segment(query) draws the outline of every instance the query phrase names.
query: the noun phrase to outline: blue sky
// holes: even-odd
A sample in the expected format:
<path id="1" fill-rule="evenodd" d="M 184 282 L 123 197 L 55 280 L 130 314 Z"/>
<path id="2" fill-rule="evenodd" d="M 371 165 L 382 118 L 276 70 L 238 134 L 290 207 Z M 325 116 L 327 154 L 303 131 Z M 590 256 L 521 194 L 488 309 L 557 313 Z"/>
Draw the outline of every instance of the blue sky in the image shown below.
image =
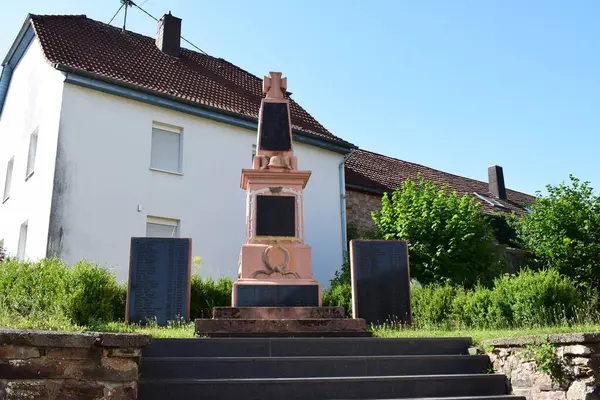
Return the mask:
<path id="1" fill-rule="evenodd" d="M 266 1 L 148 0 L 142 7 L 157 17 L 168 11 L 183 19 L 182 35 L 213 56 L 223 58 L 261 77 L 270 70 L 283 71 L 294 98 L 333 133 L 363 148 L 452 173 L 486 181 L 488 165 L 503 165 L 507 187 L 531 193 L 568 179 L 569 173 L 591 182 L 598 192 L 600 185 L 600 52 L 597 45 L 600 35 L 600 2 L 580 0 L 573 2 L 553 0 L 494 0 L 412 1 L 304 0 Z M 0 0 L 3 10 L 0 27 L 0 52 L 4 57 L 28 12 L 54 14 L 86 14 L 91 18 L 107 23 L 120 5 L 119 0 L 24 0 L 19 2 Z M 153 37 L 156 23 L 134 7 L 128 11 L 128 29 Z M 112 24 L 122 25 L 122 12 Z"/>

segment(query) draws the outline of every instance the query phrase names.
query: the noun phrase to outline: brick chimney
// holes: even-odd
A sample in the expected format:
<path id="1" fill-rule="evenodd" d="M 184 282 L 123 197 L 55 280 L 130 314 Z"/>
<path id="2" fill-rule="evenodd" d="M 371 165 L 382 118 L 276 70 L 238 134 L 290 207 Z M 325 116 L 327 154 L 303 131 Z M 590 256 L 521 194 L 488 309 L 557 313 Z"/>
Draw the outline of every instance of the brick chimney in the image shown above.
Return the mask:
<path id="1" fill-rule="evenodd" d="M 489 191 L 493 194 L 500 199 L 505 199 L 507 198 L 505 185 L 502 167 L 496 165 L 494 166 L 490 166 L 488 169 Z"/>
<path id="2" fill-rule="evenodd" d="M 172 16 L 170 12 L 168 14 L 164 14 L 162 18 L 158 21 L 157 25 L 156 46 L 164 53 L 172 57 L 180 57 L 180 51 L 181 19 L 173 16 Z"/>

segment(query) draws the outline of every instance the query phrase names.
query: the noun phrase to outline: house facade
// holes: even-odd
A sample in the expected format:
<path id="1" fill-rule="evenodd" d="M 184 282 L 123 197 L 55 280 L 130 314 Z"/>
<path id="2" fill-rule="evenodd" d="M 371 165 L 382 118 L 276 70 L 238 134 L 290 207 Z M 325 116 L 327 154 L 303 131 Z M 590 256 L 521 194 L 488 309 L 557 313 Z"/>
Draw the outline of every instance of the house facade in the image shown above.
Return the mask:
<path id="1" fill-rule="evenodd" d="M 28 260 L 55 256 L 71 263 L 84 259 L 114 268 L 120 281 L 127 280 L 131 237 L 148 236 L 191 237 L 193 255 L 202 257 L 201 276 L 237 276 L 240 247 L 245 241 L 245 193 L 240 188 L 240 170 L 251 166 L 256 140 L 257 119 L 261 96 L 261 79 L 221 59 L 180 48 L 179 37 L 170 34 L 181 20 L 166 14 L 159 25 L 157 38 L 146 37 L 79 16 L 29 16 L 5 60 L 0 83 L 0 186 L 3 190 L 0 208 L 0 243 L 9 253 Z M 295 151 L 304 169 L 312 170 L 311 180 L 305 191 L 305 240 L 312 245 L 314 277 L 325 285 L 342 264 L 345 247 L 344 159 L 354 146 L 330 133 L 291 99 L 291 109 Z"/>

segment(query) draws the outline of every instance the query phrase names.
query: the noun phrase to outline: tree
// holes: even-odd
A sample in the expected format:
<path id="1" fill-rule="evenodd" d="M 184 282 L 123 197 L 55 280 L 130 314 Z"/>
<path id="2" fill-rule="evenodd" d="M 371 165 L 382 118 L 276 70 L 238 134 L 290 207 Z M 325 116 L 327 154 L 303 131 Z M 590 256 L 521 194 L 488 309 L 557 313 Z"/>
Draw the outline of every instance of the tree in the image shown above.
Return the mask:
<path id="1" fill-rule="evenodd" d="M 546 185 L 548 194 L 544 196 L 537 192 L 538 197 L 535 203 L 531 205 L 531 213 L 525 216 L 518 226 L 520 239 L 523 243 L 525 248 L 535 255 L 538 263 L 545 267 L 554 267 L 584 287 L 600 288 L 600 196 L 595 195 L 593 189 L 588 182 L 581 183 L 579 179 L 570 175 L 570 184 L 563 182 L 558 186 Z"/>
<path id="2" fill-rule="evenodd" d="M 480 281 L 485 284 L 490 283 L 501 270 L 501 263 L 497 247 L 493 243 L 493 234 L 490 226 L 485 217 L 479 211 L 480 204 L 473 198 L 467 195 L 460 198 L 454 190 L 451 194 L 446 186 L 439 188 L 432 182 L 424 180 L 420 175 L 417 181 L 405 180 L 401 188 L 395 190 L 390 198 L 386 192 L 382 199 L 382 209 L 372 213 L 380 238 L 388 240 L 407 240 L 409 245 L 411 274 L 422 283 L 445 283 L 460 284 L 470 287 Z"/>

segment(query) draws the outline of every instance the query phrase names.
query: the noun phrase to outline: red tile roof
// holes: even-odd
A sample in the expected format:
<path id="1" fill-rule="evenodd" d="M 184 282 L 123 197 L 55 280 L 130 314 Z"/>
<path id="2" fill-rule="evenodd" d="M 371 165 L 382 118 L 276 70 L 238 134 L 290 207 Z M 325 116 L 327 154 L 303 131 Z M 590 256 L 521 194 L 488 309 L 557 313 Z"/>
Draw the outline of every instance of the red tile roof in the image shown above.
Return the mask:
<path id="1" fill-rule="evenodd" d="M 524 213 L 527 206 L 535 201 L 535 197 L 527 194 L 507 189 L 507 200 L 500 200 L 489 192 L 488 183 L 443 172 L 427 167 L 359 149 L 354 151 L 345 163 L 345 173 L 346 185 L 353 188 L 382 193 L 386 191 L 390 192 L 401 186 L 406 179 L 416 180 L 419 173 L 425 179 L 440 185 L 448 185 L 450 190 L 456 190 L 460 197 L 466 193 L 475 197 L 482 205 L 482 211 L 488 213 L 500 211 L 513 211 L 517 213 Z M 474 195 L 474 191 L 504 205 L 507 208 L 496 207 Z"/>
<path id="2" fill-rule="evenodd" d="M 180 57 L 176 60 L 164 54 L 156 47 L 154 38 L 127 31 L 88 18 L 84 15 L 30 15 L 31 22 L 48 62 L 59 69 L 64 66 L 119 83 L 131 85 L 167 97 L 251 119 L 256 121 L 262 96 L 262 80 L 242 69 L 220 58 L 213 57 L 182 48 Z M 305 135 L 338 143 L 345 146 L 354 147 L 331 133 L 295 102 L 291 99 L 291 114 L 293 127 Z"/>

